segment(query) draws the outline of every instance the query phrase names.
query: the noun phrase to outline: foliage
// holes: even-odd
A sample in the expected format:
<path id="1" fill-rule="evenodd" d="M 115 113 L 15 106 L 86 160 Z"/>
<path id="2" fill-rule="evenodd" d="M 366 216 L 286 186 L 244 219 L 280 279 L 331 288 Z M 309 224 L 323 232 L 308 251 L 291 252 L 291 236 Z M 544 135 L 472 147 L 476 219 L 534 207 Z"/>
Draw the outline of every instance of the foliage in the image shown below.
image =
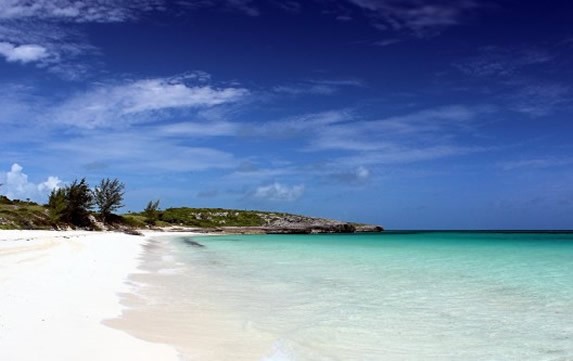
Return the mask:
<path id="1" fill-rule="evenodd" d="M 0 229 L 48 229 L 52 228 L 52 222 L 48 214 L 47 209 L 42 206 L 36 204 L 25 202 L 16 202 L 13 204 L 0 204 Z"/>
<path id="2" fill-rule="evenodd" d="M 56 223 L 60 222 L 64 217 L 65 212 L 67 207 L 66 194 L 66 189 L 64 188 L 53 189 L 49 197 L 48 205 L 49 214 L 52 221 Z"/>
<path id="3" fill-rule="evenodd" d="M 11 200 L 5 196 L 4 195 L 0 195 L 0 204 L 13 204 Z"/>
<path id="4" fill-rule="evenodd" d="M 38 205 L 38 204 L 29 200 L 29 199 L 24 201 L 22 200 L 17 199 L 11 200 L 7 197 L 3 195 L 0 195 L 0 204 L 9 205 Z"/>
<path id="5" fill-rule="evenodd" d="M 76 226 L 84 227 L 90 225 L 89 217 L 90 211 L 94 204 L 93 195 L 85 178 L 80 181 L 76 180 L 71 184 L 65 188 L 54 190 L 50 195 L 48 206 L 51 215 L 54 221 L 66 223 Z"/>
<path id="6" fill-rule="evenodd" d="M 144 208 L 143 214 L 145 218 L 145 222 L 150 225 L 155 225 L 155 224 L 159 218 L 160 214 L 159 207 L 160 200 L 155 200 L 157 201 L 149 201 L 145 209 Z"/>
<path id="7" fill-rule="evenodd" d="M 237 210 L 232 210 L 217 208 L 213 209 L 180 207 L 182 208 L 169 208 L 162 212 L 161 220 L 173 224 L 196 227 L 206 227 L 208 228 L 224 226 L 233 226 L 238 227 L 243 226 L 260 226 L 264 225 L 264 219 L 259 215 L 262 212 Z"/>
<path id="8" fill-rule="evenodd" d="M 108 221 L 113 211 L 123 207 L 122 201 L 123 203 L 125 185 L 117 179 L 111 179 L 107 178 L 101 180 L 100 184 L 93 190 L 93 199 L 99 210 L 99 212 L 103 222 Z"/>
<path id="9" fill-rule="evenodd" d="M 138 215 L 134 214 L 126 214 L 122 216 L 122 223 L 126 225 L 127 226 L 134 228 L 145 228 L 146 226 L 146 218 L 143 216 Z"/>

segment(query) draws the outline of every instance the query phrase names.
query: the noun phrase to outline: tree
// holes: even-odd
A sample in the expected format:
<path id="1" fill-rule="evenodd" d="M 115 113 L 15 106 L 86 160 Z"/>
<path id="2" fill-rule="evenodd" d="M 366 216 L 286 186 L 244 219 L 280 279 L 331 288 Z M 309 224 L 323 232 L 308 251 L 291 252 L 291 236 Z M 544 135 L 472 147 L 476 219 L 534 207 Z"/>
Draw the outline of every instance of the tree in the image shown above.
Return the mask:
<path id="1" fill-rule="evenodd" d="M 50 213 L 55 221 L 65 222 L 77 226 L 89 226 L 90 222 L 88 218 L 90 210 L 93 206 L 93 196 L 88 184 L 84 178 L 79 181 L 75 180 L 71 185 L 51 192 L 48 204 Z"/>
<path id="2" fill-rule="evenodd" d="M 101 180 L 100 184 L 95 188 L 93 193 L 95 204 L 99 207 L 99 212 L 104 223 L 108 220 L 113 211 L 123 207 L 122 201 L 123 203 L 125 185 L 117 179 L 111 179 L 107 178 Z"/>
<path id="3" fill-rule="evenodd" d="M 53 222 L 58 222 L 63 220 L 65 211 L 67 207 L 66 194 L 66 188 L 59 188 L 57 189 L 53 189 L 50 194 L 48 204 L 49 213 L 51 218 Z"/>
<path id="4" fill-rule="evenodd" d="M 146 223 L 153 225 L 155 224 L 159 217 L 159 206 L 160 200 L 155 200 L 157 201 L 149 201 L 143 212 L 146 219 Z"/>

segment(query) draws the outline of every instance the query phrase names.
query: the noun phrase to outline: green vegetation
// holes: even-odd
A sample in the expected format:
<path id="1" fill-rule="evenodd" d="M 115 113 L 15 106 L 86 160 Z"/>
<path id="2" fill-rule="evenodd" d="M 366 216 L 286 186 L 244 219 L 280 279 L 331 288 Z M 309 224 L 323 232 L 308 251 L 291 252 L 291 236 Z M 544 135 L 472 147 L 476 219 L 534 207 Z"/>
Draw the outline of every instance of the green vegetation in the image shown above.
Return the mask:
<path id="1" fill-rule="evenodd" d="M 54 229 L 69 228 L 131 230 L 156 226 L 161 228 L 170 226 L 198 228 L 243 227 L 264 227 L 278 233 L 343 232 L 352 232 L 359 228 L 363 231 L 381 231 L 380 227 L 347 223 L 283 213 L 215 208 L 191 208 L 187 207 L 160 209 L 158 200 L 150 201 L 142 212 L 119 215 L 111 213 L 122 207 L 125 185 L 116 179 L 104 179 L 92 190 L 85 179 L 73 181 L 70 185 L 52 191 L 47 205 L 40 205 L 27 201 L 11 200 L 4 196 L 0 196 L 0 229 Z M 97 214 L 91 211 L 95 205 L 98 209 Z"/>
<path id="2" fill-rule="evenodd" d="M 145 226 L 144 222 L 138 222 L 132 218 L 126 219 L 122 216 L 111 213 L 122 206 L 125 185 L 117 179 L 103 179 L 95 189 L 91 189 L 85 178 L 79 180 L 75 180 L 69 185 L 63 188 L 54 189 L 49 196 L 48 204 L 42 205 L 33 202 L 16 200 L 11 200 L 5 196 L 0 195 L 0 229 L 37 229 L 74 228 L 99 229 L 101 224 L 96 223 L 96 219 L 91 209 L 97 204 L 99 216 L 104 225 L 114 228 L 136 227 Z"/>
<path id="3" fill-rule="evenodd" d="M 182 207 L 180 208 L 169 208 L 162 211 L 155 209 L 156 223 L 160 223 L 168 225 L 174 225 L 190 227 L 198 227 L 209 228 L 225 226 L 239 227 L 258 226 L 262 226 L 266 223 L 263 214 L 272 215 L 280 215 L 275 213 L 215 208 L 194 208 Z M 146 221 L 150 219 L 148 213 L 145 211 L 141 213 L 131 213 L 130 217 L 138 216 L 145 217 Z M 154 205 L 150 202 L 147 206 Z"/>
<path id="4" fill-rule="evenodd" d="M 129 213 L 121 216 L 124 224 L 129 227 L 134 228 L 145 228 L 147 225 L 145 217 L 137 214 L 133 214 Z"/>
<path id="5" fill-rule="evenodd" d="M 46 207 L 37 204 L 33 202 L 15 200 L 13 201 L 4 196 L 0 196 L 0 229 L 51 229 L 53 225 Z"/>
<path id="6" fill-rule="evenodd" d="M 110 219 L 112 212 L 124 206 L 122 203 L 123 202 L 125 185 L 118 180 L 117 178 L 112 180 L 108 178 L 101 180 L 100 184 L 94 189 L 93 194 L 94 202 L 98 207 L 101 218 L 104 223 Z"/>
<path id="7" fill-rule="evenodd" d="M 160 200 L 155 200 L 157 201 L 149 201 L 146 207 L 143 212 L 143 214 L 145 218 L 145 223 L 149 224 L 150 225 L 155 225 L 159 218 L 160 214 L 159 208 L 159 204 Z"/>
<path id="8" fill-rule="evenodd" d="M 94 197 L 85 178 L 79 181 L 75 180 L 71 185 L 58 189 L 52 191 L 49 198 L 48 206 L 51 218 L 54 222 L 59 223 L 69 224 L 80 227 L 90 227 L 91 223 L 89 217 L 91 209 L 94 203 Z"/>

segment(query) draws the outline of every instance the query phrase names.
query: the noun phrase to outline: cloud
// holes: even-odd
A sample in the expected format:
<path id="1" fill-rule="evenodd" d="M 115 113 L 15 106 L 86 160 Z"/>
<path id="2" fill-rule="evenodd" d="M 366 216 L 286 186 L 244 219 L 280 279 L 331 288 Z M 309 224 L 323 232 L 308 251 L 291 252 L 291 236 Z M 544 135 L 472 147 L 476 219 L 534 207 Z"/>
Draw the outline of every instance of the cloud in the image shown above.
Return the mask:
<path id="1" fill-rule="evenodd" d="M 233 169 L 239 162 L 233 154 L 210 147 L 202 147 L 186 142 L 176 142 L 155 132 L 153 128 L 135 128 L 110 133 L 106 130 L 98 131 L 93 130 L 81 135 L 73 137 L 68 136 L 65 142 L 55 140 L 42 146 L 54 158 L 66 158 L 69 164 L 80 165 L 92 163 L 100 163 L 107 164 L 111 168 L 136 174 L 152 174 L 164 172 L 175 172 L 180 173 L 218 169 Z"/>
<path id="2" fill-rule="evenodd" d="M 492 149 L 491 147 L 470 146 L 456 145 L 432 145 L 428 146 L 404 145 L 394 144 L 385 149 L 374 151 L 365 152 L 348 156 L 342 157 L 337 161 L 341 164 L 349 165 L 356 164 L 370 165 L 379 164 L 404 164 L 425 161 L 429 161 L 447 157 L 461 156 L 474 153 L 488 151 Z"/>
<path id="3" fill-rule="evenodd" d="M 253 198 L 262 200 L 279 201 L 294 201 L 300 198 L 303 194 L 305 189 L 304 185 L 299 185 L 289 186 L 276 182 L 274 183 L 256 188 L 252 195 Z"/>
<path id="4" fill-rule="evenodd" d="M 58 177 L 50 176 L 49 176 L 47 180 L 43 182 L 38 185 L 38 190 L 43 193 L 47 193 L 50 192 L 55 189 L 62 187 L 63 183 Z"/>
<path id="5" fill-rule="evenodd" d="M 371 22 L 377 28 L 383 31 L 394 30 L 392 31 L 408 32 L 420 37 L 425 37 L 439 34 L 443 29 L 448 27 L 462 24 L 466 17 L 470 15 L 479 8 L 484 7 L 483 2 L 479 2 L 469 0 L 376 0 L 345 0 L 345 2 L 352 5 L 353 7 L 361 9 L 365 14 L 371 18 Z"/>
<path id="6" fill-rule="evenodd" d="M 189 122 L 168 124 L 157 128 L 158 132 L 167 136 L 184 137 L 205 137 L 228 136 L 233 136 L 239 134 L 241 128 L 238 124 L 226 121 L 216 121 L 212 122 Z"/>
<path id="7" fill-rule="evenodd" d="M 260 15 L 260 12 L 258 8 L 253 5 L 254 1 L 250 0 L 226 0 L 225 2 L 229 7 L 237 9 L 241 11 L 250 16 L 256 16 Z"/>
<path id="8" fill-rule="evenodd" d="M 19 62 L 24 64 L 30 62 L 35 62 L 44 59 L 49 56 L 47 49 L 39 45 L 31 44 L 20 45 L 18 46 L 10 43 L 4 42 L 0 42 L 0 55 L 4 56 L 8 62 Z"/>
<path id="9" fill-rule="evenodd" d="M 330 95 L 335 93 L 345 87 L 360 87 L 364 86 L 362 81 L 355 79 L 340 79 L 338 80 L 309 80 L 304 82 L 300 82 L 296 84 L 274 86 L 273 91 L 277 93 L 282 93 L 292 95 L 314 94 L 317 95 Z"/>
<path id="10" fill-rule="evenodd" d="M 108 84 L 100 85 L 83 93 L 74 95 L 62 104 L 52 109 L 50 116 L 57 123 L 70 125 L 81 128 L 92 128 L 118 126 L 124 126 L 128 124 L 148 122 L 163 117 L 160 112 L 164 111 L 201 109 L 238 101 L 248 95 L 249 91 L 243 88 L 231 87 L 218 87 L 202 84 L 189 84 L 187 79 L 182 79 L 177 78 L 160 78 L 131 81 L 123 84 Z"/>
<path id="11" fill-rule="evenodd" d="M 386 39 L 374 42 L 373 45 L 381 47 L 385 47 L 398 43 L 402 41 L 401 39 L 391 38 L 393 39 Z"/>
<path id="12" fill-rule="evenodd" d="M 208 76 L 200 74 L 175 77 L 167 79 L 135 80 L 115 84 L 104 83 L 84 92 L 67 95 L 62 102 L 53 104 L 45 96 L 37 96 L 35 88 L 5 85 L 6 94 L 0 94 L 0 120 L 4 137 L 0 150 L 5 158 L 10 155 L 21 160 L 26 154 L 36 154 L 29 162 L 43 163 L 54 162 L 60 167 L 59 159 L 67 159 L 67 168 L 79 168 L 87 170 L 91 173 L 98 172 L 102 164 L 111 170 L 118 169 L 139 174 L 154 174 L 167 171 L 180 173 L 216 169 L 233 169 L 240 161 L 232 153 L 218 149 L 218 145 L 205 144 L 201 138 L 207 137 L 240 134 L 240 124 L 223 121 L 218 122 L 203 119 L 196 113 L 200 110 L 238 101 L 249 92 L 240 88 L 221 87 L 208 84 Z M 192 118 L 194 122 L 182 122 L 181 119 Z M 68 171 L 64 166 L 59 171 Z"/>
<path id="13" fill-rule="evenodd" d="M 23 85 L 7 83 L 1 83 L 2 92 L 0 94 L 0 124 L 5 132 L 7 124 L 20 124 L 23 119 L 33 119 L 40 113 L 45 111 L 42 100 L 37 97 L 33 88 Z M 8 141 L 8 139 L 4 138 L 4 142 Z"/>
<path id="14" fill-rule="evenodd" d="M 271 3 L 276 6 L 288 12 L 295 13 L 297 13 L 301 11 L 302 5 L 298 1 L 288 0 L 271 0 Z"/>
<path id="15" fill-rule="evenodd" d="M 241 12 L 246 15 L 255 17 L 260 15 L 260 11 L 259 8 L 255 6 L 253 0 L 181 0 L 177 2 L 180 5 L 191 9 L 206 8 L 210 8 L 223 9 L 237 11 Z"/>
<path id="16" fill-rule="evenodd" d="M 353 169 L 345 171 L 333 173 L 328 176 L 331 180 L 342 183 L 347 184 L 362 184 L 371 178 L 371 173 L 369 169 L 363 166 L 359 166 Z"/>
<path id="17" fill-rule="evenodd" d="M 141 12 L 163 9 L 163 1 L 159 0 L 127 0 L 123 1 L 109 0 L 100 0 L 96 1 L 86 0 L 5 0 L 0 3 L 0 19 L 34 19 L 55 20 L 71 22 L 120 22 L 130 20 L 136 17 Z"/>
<path id="18" fill-rule="evenodd" d="M 553 66 L 557 57 L 551 52 L 541 48 L 532 47 L 524 48 L 511 47 L 505 48 L 490 46 L 481 49 L 477 55 L 453 65 L 456 69 L 469 76 L 470 80 L 487 82 L 487 86 L 495 85 L 495 97 L 503 99 L 503 106 L 510 110 L 534 117 L 546 116 L 560 109 L 563 105 L 571 104 L 571 87 L 567 84 L 557 80 L 553 81 L 548 79 L 548 74 L 554 71 Z"/>
<path id="19" fill-rule="evenodd" d="M 292 95 L 312 94 L 321 95 L 330 95 L 336 93 L 338 89 L 334 86 L 315 84 L 301 84 L 297 85 L 290 85 L 274 86 L 273 91 L 277 93 L 282 93 Z"/>
<path id="20" fill-rule="evenodd" d="M 331 178 L 365 181 L 369 175 L 369 170 L 363 166 L 369 164 L 408 163 L 484 151 L 490 148 L 465 146 L 460 139 L 470 137 L 478 132 L 479 124 L 475 121 L 481 116 L 492 113 L 495 109 L 488 106 L 469 107 L 460 105 L 446 106 L 421 110 L 401 115 L 372 120 L 362 119 L 356 111 L 345 109 L 306 114 L 283 119 L 257 123 L 212 122 L 203 124 L 198 122 L 178 123 L 161 127 L 158 133 L 184 137 L 217 136 L 246 136 L 266 140 L 272 139 L 283 140 L 297 139 L 297 144 L 304 143 L 293 151 L 298 152 L 347 153 L 339 159 L 345 166 L 352 164 L 355 168 L 354 172 L 343 171 L 330 174 Z M 254 177 L 258 179 L 271 178 L 281 175 L 298 173 L 302 171 L 289 166 L 254 169 L 248 172 L 236 170 L 231 176 L 235 178 L 245 178 Z"/>
<path id="21" fill-rule="evenodd" d="M 23 167 L 16 163 L 14 163 L 11 167 L 10 171 L 6 172 L 0 180 L 0 183 L 3 183 L 0 188 L 6 196 L 12 199 L 31 199 L 37 201 L 42 201 L 52 190 L 63 186 L 63 182 L 57 177 L 51 176 L 45 181 L 38 184 L 33 183 L 28 180 L 28 176 L 23 171 Z"/>
<path id="22" fill-rule="evenodd" d="M 456 68 L 465 74 L 478 77 L 507 77 L 517 75 L 523 68 L 550 63 L 555 57 L 545 50 L 533 48 L 502 48 L 494 46 L 489 46 L 480 49 L 478 55 L 466 59 L 454 64 Z"/>
<path id="23" fill-rule="evenodd" d="M 85 55 L 98 55 L 98 50 L 94 47 L 89 45 L 85 36 L 80 32 L 69 26 L 62 26 L 57 23 L 32 20 L 0 21 L 0 43 L 4 43 L 3 49 L 10 54 L 24 53 L 24 57 L 19 56 L 20 64 L 33 65 L 39 68 L 44 69 L 65 79 L 79 79 L 87 73 L 89 66 L 78 62 L 78 58 Z"/>
<path id="24" fill-rule="evenodd" d="M 280 177 L 291 176 L 303 172 L 301 169 L 291 166 L 275 167 L 277 166 L 264 167 L 260 167 L 250 162 L 243 162 L 228 176 L 224 177 L 232 182 L 237 181 L 266 181 L 279 178 Z"/>
<path id="25" fill-rule="evenodd" d="M 495 108 L 488 106 L 469 107 L 461 105 L 451 105 L 436 108 L 424 109 L 406 114 L 371 120 L 362 118 L 356 111 L 342 110 L 304 115 L 266 123 L 259 126 L 249 134 L 259 136 L 281 138 L 296 138 L 299 142 L 304 140 L 305 145 L 297 147 L 296 151 L 327 154 L 331 157 L 329 161 L 339 167 L 364 167 L 368 165 L 406 163 L 425 161 L 491 150 L 491 147 L 477 146 L 467 146 L 468 140 L 480 133 L 480 118 L 494 112 Z M 355 168 L 362 171 L 353 175 L 345 171 L 330 173 L 334 178 L 357 179 L 357 175 L 365 176 L 367 172 L 360 168 Z M 332 158 L 332 154 L 337 154 L 337 158 Z"/>
<path id="26" fill-rule="evenodd" d="M 484 151 L 484 147 L 464 147 L 479 130 L 481 117 L 494 111 L 488 107 L 455 105 L 418 110 L 377 119 L 365 118 L 357 109 L 340 109 L 264 121 L 233 121 L 234 114 L 223 114 L 212 119 L 203 118 L 200 111 L 229 105 L 238 107 L 250 98 L 249 91 L 238 87 L 211 86 L 209 76 L 196 76 L 135 80 L 112 84 L 104 83 L 84 92 L 70 95 L 62 103 L 53 105 L 29 96 L 19 96 L 22 106 L 10 105 L 11 99 L 0 95 L 0 111 L 0 116 L 4 112 L 5 131 L 16 136 L 8 136 L 7 148 L 16 138 L 18 147 L 33 148 L 52 157 L 66 157 L 79 167 L 89 164 L 106 164 L 111 170 L 120 167 L 142 173 L 164 171 L 183 172 L 221 169 L 233 171 L 225 178 L 246 181 L 268 182 L 280 177 L 305 176 L 304 164 L 270 164 L 267 156 L 305 157 L 336 165 L 330 171 L 309 176 L 317 178 L 330 174 L 334 178 L 359 181 L 366 180 L 364 168 L 369 171 L 372 164 L 402 163 L 429 160 Z M 273 149 L 257 167 L 248 172 L 236 166 L 253 155 L 236 145 L 246 143 L 249 139 L 264 147 L 269 146 Z M 24 125 L 19 125 L 20 111 L 34 109 L 23 115 L 33 117 Z M 234 140 L 214 143 L 210 137 L 225 137 Z M 25 132 L 31 124 L 35 130 L 33 135 Z M 242 154 L 244 158 L 237 158 L 235 154 Z M 350 168 L 357 171 L 351 175 Z"/>
<path id="27" fill-rule="evenodd" d="M 571 104 L 571 88 L 566 85 L 541 81 L 519 81 L 520 86 L 516 85 L 515 90 L 506 96 L 509 101 L 509 108 L 515 111 L 534 117 L 546 116 L 558 110 L 565 104 Z"/>
<path id="28" fill-rule="evenodd" d="M 498 165 L 504 170 L 509 171 L 520 169 L 539 169 L 559 167 L 566 166 L 573 164 L 573 158 L 531 158 L 533 159 L 528 159 L 513 161 L 503 162 Z"/>
<path id="29" fill-rule="evenodd" d="M 385 118 L 377 120 L 367 120 L 347 122 L 340 122 L 321 129 L 312 141 L 309 150 L 341 150 L 358 151 L 391 150 L 404 149 L 404 144 L 416 144 L 421 145 L 429 141 L 436 142 L 444 141 L 454 133 L 471 131 L 473 126 L 471 122 L 478 114 L 486 110 L 466 107 L 459 105 L 453 105 L 438 108 L 422 110 L 404 115 Z"/>
<path id="30" fill-rule="evenodd" d="M 270 121 L 257 125 L 252 125 L 248 132 L 252 135 L 267 136 L 278 138 L 288 138 L 297 137 L 301 135 L 306 136 L 310 134 L 314 135 L 317 131 L 321 130 L 330 125 L 346 121 L 353 119 L 353 115 L 350 110 L 345 109 L 341 110 L 337 110 L 305 114 L 274 121 Z"/>
<path id="31" fill-rule="evenodd" d="M 8 61 L 34 65 L 67 80 L 77 80 L 86 76 L 90 67 L 84 62 L 79 63 L 78 58 L 83 55 L 98 55 L 97 49 L 88 43 L 87 39 L 79 29 L 78 24 L 85 23 L 113 23 L 137 20 L 142 14 L 151 11 L 165 11 L 164 0 L 100 0 L 96 1 L 86 0 L 5 0 L 0 2 L 0 40 L 3 44 L 0 48 L 0 52 Z"/>

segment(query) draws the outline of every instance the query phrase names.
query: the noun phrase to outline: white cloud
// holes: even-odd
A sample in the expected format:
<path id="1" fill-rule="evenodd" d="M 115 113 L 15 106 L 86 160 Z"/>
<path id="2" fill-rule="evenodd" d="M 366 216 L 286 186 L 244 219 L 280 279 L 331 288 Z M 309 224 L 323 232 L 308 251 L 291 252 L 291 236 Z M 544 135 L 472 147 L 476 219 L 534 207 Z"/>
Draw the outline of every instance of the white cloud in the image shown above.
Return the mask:
<path id="1" fill-rule="evenodd" d="M 248 132 L 252 135 L 256 135 L 269 136 L 281 138 L 287 138 L 297 136 L 307 136 L 322 130 L 331 125 L 351 120 L 354 116 L 350 110 L 335 110 L 316 113 L 306 114 L 287 118 L 276 121 L 270 121 L 260 125 L 252 125 Z"/>
<path id="2" fill-rule="evenodd" d="M 145 14 L 152 12 L 166 12 L 183 13 L 187 10 L 205 7 L 239 11 L 250 16 L 259 16 L 259 10 L 251 0 L 181 0 L 175 1 L 163 0 L 0 0 L 0 42 L 6 42 L 10 47 L 4 46 L 5 57 L 10 61 L 26 63 L 34 63 L 39 67 L 67 80 L 76 80 L 86 77 L 93 63 L 78 61 L 79 55 L 99 55 L 98 49 L 90 44 L 78 24 L 89 23 L 114 23 L 138 21 Z"/>
<path id="3" fill-rule="evenodd" d="M 241 12 L 249 16 L 260 16 L 260 10 L 253 3 L 255 2 L 252 0 L 180 0 L 177 4 L 193 9 L 208 7 L 229 10 L 233 10 Z"/>
<path id="4" fill-rule="evenodd" d="M 82 128 L 93 128 L 134 123 L 143 123 L 155 119 L 160 111 L 198 109 L 236 102 L 249 94 L 249 90 L 234 87 L 220 88 L 202 84 L 196 85 L 189 85 L 184 80 L 176 78 L 157 78 L 134 81 L 118 85 L 102 85 L 96 88 L 74 96 L 53 110 L 51 116 L 58 123 L 67 124 Z"/>
<path id="5" fill-rule="evenodd" d="M 164 10 L 164 0 L 96 0 L 0 0 L 0 40 L 3 44 L 0 48 L 0 53 L 12 62 L 31 63 L 65 79 L 72 80 L 84 77 L 90 67 L 84 63 L 79 63 L 77 59 L 79 55 L 97 54 L 97 49 L 89 44 L 86 38 L 75 24 L 80 23 L 107 23 L 131 21 L 136 20 L 143 13 L 156 10 L 160 11 Z"/>
<path id="6" fill-rule="evenodd" d="M 386 39 L 378 41 L 373 42 L 373 45 L 381 47 L 385 47 L 398 43 L 399 43 L 403 40 L 392 38 L 390 39 Z"/>
<path id="7" fill-rule="evenodd" d="M 240 131 L 239 125 L 231 122 L 223 121 L 215 121 L 213 122 L 206 122 L 202 123 L 194 122 L 177 123 L 160 126 L 157 129 L 159 133 L 167 136 L 188 137 L 199 137 L 230 136 L 237 135 Z"/>
<path id="8" fill-rule="evenodd" d="M 90 67 L 85 64 L 80 63 L 76 60 L 80 55 L 97 54 L 97 49 L 87 43 L 87 39 L 79 32 L 68 26 L 62 26 L 56 23 L 31 20 L 0 22 L 0 43 L 3 43 L 4 55 L 7 59 L 30 65 L 31 64 L 67 79 L 77 79 L 84 75 Z"/>
<path id="9" fill-rule="evenodd" d="M 33 183 L 28 180 L 28 176 L 23 171 L 23 167 L 16 163 L 14 163 L 9 171 L 5 173 L 0 182 L 3 184 L 0 189 L 8 197 L 12 199 L 19 199 L 23 200 L 28 198 L 37 201 L 43 201 L 49 192 L 62 186 L 63 182 L 57 177 L 51 176 L 45 181 L 38 184 Z"/>
<path id="10" fill-rule="evenodd" d="M 352 184 L 362 184 L 366 182 L 370 178 L 371 174 L 370 170 L 362 165 L 348 171 L 344 171 L 330 174 L 329 177 L 333 180 L 341 183 Z"/>
<path id="11" fill-rule="evenodd" d="M 352 151 L 395 150 L 411 143 L 420 144 L 431 142 L 436 143 L 444 140 L 461 131 L 470 132 L 473 126 L 472 121 L 477 115 L 492 110 L 486 107 L 482 108 L 470 108 L 458 105 L 423 110 L 404 115 L 385 118 L 377 120 L 346 122 L 341 122 L 321 128 L 312 140 L 309 150 L 347 150 Z"/>
<path id="12" fill-rule="evenodd" d="M 39 45 L 32 44 L 16 45 L 6 42 L 0 42 L 0 54 L 4 56 L 8 62 L 18 62 L 22 63 L 35 62 L 44 59 L 49 56 L 47 49 Z"/>
<path id="13" fill-rule="evenodd" d="M 299 185 L 289 186 L 276 182 L 270 185 L 262 186 L 258 187 L 253 193 L 253 197 L 259 199 L 275 201 L 292 201 L 296 200 L 302 196 L 305 188 L 304 185 Z"/>
<path id="14" fill-rule="evenodd" d="M 550 62 L 554 59 L 553 55 L 543 49 L 531 48 L 520 48 L 516 47 L 502 48 L 493 46 L 489 46 L 478 49 L 478 54 L 463 61 L 453 64 L 456 68 L 467 75 L 479 77 L 489 77 L 502 78 L 515 75 L 520 72 L 523 68 L 542 65 Z"/>
<path id="15" fill-rule="evenodd" d="M 358 166 L 360 167 L 356 168 L 355 173 L 357 179 L 362 180 L 366 179 L 370 177 L 370 171 L 366 168 L 362 166 Z"/>
<path id="16" fill-rule="evenodd" d="M 460 24 L 466 16 L 477 8 L 481 7 L 482 4 L 472 0 L 379 0 L 347 0 L 345 1 L 361 9 L 372 18 L 373 24 L 378 28 L 382 30 L 408 31 L 413 33 L 418 36 L 428 36 L 437 34 L 442 29 L 446 27 Z"/>
<path id="17" fill-rule="evenodd" d="M 522 82 L 516 82 L 514 91 L 507 96 L 509 107 L 513 110 L 534 117 L 546 116 L 558 110 L 564 105 L 571 104 L 571 88 L 567 85 L 542 81 Z"/>
<path id="18" fill-rule="evenodd" d="M 498 165 L 504 170 L 509 171 L 519 169 L 524 169 L 528 170 L 535 169 L 540 169 L 557 167 L 568 166 L 573 164 L 573 158 L 534 158 L 532 159 L 528 159 L 512 161 L 501 163 Z"/>
<path id="19" fill-rule="evenodd" d="M 309 94 L 322 95 L 330 95 L 335 93 L 344 87 L 360 87 L 364 86 L 362 81 L 355 79 L 338 79 L 330 80 L 327 79 L 323 80 L 310 80 L 296 84 L 275 86 L 273 89 L 274 92 L 295 95 Z"/>
<path id="20" fill-rule="evenodd" d="M 51 192 L 52 190 L 61 188 L 63 185 L 63 181 L 57 177 L 53 176 L 49 176 L 47 180 L 43 182 L 38 185 L 38 190 L 43 193 L 47 192 Z"/>
<path id="21" fill-rule="evenodd" d="M 483 78 L 491 85 L 497 86 L 496 98 L 501 99 L 503 106 L 510 110 L 534 117 L 546 116 L 571 105 L 571 88 L 569 84 L 557 80 L 549 80 L 544 76 L 540 76 L 538 72 L 552 70 L 552 64 L 557 58 L 555 51 L 536 47 L 515 47 L 501 48 L 494 46 L 480 48 L 477 55 L 454 64 L 457 69 L 468 76 L 478 79 Z"/>
<path id="22" fill-rule="evenodd" d="M 163 0 L 126 0 L 122 1 L 112 0 L 100 0 L 96 1 L 88 0 L 3 0 L 0 4 L 0 19 L 43 19 L 76 22 L 117 22 L 126 21 L 132 19 L 140 12 L 155 10 L 162 10 Z"/>
<path id="23" fill-rule="evenodd" d="M 174 142 L 173 139 L 163 137 L 152 128 L 146 129 L 135 128 L 123 131 L 111 132 L 106 130 L 100 131 L 91 131 L 81 136 L 67 138 L 65 142 L 56 141 L 42 146 L 55 158 L 66 158 L 69 165 L 102 164 L 111 164 L 123 171 L 136 173 L 151 174 L 166 172 L 179 172 L 202 171 L 213 169 L 233 169 L 239 161 L 230 153 L 213 148 L 195 146 L 182 142 Z"/>
<path id="24" fill-rule="evenodd" d="M 336 93 L 338 89 L 334 86 L 323 84 L 303 84 L 299 85 L 288 85 L 274 86 L 273 91 L 277 93 L 282 93 L 292 95 L 312 94 L 321 95 L 330 95 Z"/>
<path id="25" fill-rule="evenodd" d="M 486 147 L 455 145 L 439 144 L 426 146 L 422 145 L 399 145 L 397 144 L 389 148 L 345 157 L 339 159 L 340 164 L 401 164 L 433 160 L 448 157 L 459 156 L 479 152 L 487 151 L 493 149 Z"/>

